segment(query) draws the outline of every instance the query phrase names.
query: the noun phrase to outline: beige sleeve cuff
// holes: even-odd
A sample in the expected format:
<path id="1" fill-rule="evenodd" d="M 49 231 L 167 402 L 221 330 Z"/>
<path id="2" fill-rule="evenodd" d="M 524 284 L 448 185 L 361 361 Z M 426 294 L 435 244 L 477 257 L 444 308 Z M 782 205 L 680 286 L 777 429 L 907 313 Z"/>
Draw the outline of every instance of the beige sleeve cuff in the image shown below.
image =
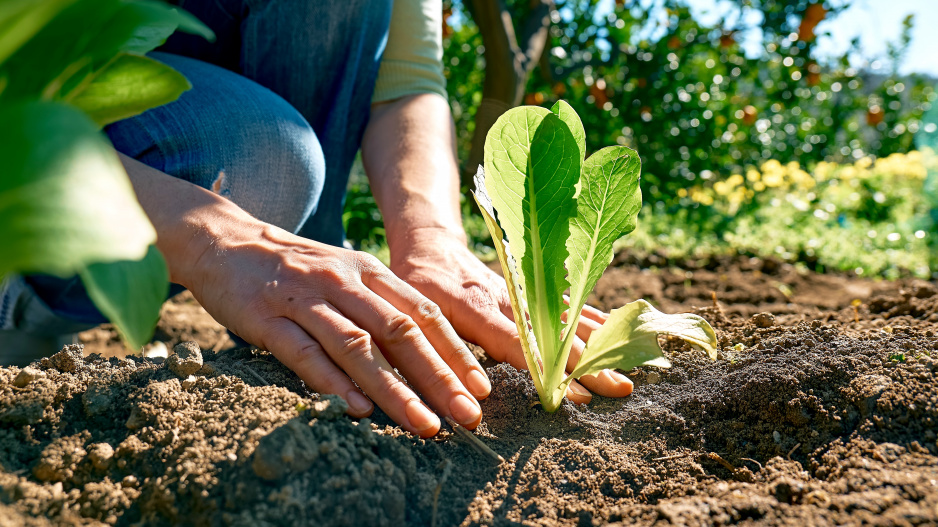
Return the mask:
<path id="1" fill-rule="evenodd" d="M 380 67 L 372 100 L 373 103 L 384 102 L 419 93 L 437 93 L 445 98 L 447 96 L 442 64 L 442 0 L 395 0 L 393 6 L 388 41 Z"/>

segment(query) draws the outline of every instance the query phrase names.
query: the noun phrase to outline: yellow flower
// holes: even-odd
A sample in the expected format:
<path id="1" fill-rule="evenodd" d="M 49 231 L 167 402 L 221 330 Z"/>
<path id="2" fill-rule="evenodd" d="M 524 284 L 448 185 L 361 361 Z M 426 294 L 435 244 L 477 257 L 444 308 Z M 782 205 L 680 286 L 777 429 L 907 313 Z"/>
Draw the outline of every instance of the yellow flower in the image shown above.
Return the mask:
<path id="1" fill-rule="evenodd" d="M 770 159 L 763 164 L 761 169 L 763 172 L 770 171 L 778 171 L 782 169 L 782 165 L 779 161 L 774 159 Z"/>
<path id="2" fill-rule="evenodd" d="M 736 187 L 740 185 L 744 182 L 743 176 L 738 174 L 732 174 L 725 182 L 731 187 Z"/>
<path id="3" fill-rule="evenodd" d="M 747 171 L 746 175 L 746 179 L 750 182 L 756 182 L 760 180 L 761 176 L 761 175 L 757 170 L 751 169 Z"/>
<path id="4" fill-rule="evenodd" d="M 765 172 L 763 175 L 763 182 L 765 186 L 774 188 L 779 187 L 784 183 L 783 173 L 779 172 Z"/>

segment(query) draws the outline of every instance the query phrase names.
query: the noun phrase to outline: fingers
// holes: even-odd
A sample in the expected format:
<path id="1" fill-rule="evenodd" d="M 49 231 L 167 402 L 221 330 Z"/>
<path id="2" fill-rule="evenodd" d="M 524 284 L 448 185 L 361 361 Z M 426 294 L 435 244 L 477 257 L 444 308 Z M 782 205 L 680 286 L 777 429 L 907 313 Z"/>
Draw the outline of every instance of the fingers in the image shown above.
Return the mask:
<path id="1" fill-rule="evenodd" d="M 583 343 L 588 342 L 589 338 L 592 333 L 600 328 L 602 323 L 586 317 L 582 315 L 576 329 L 576 335 Z"/>
<path id="2" fill-rule="evenodd" d="M 505 316 L 499 311 L 494 309 L 490 312 L 486 312 L 480 309 L 467 309 L 465 312 L 453 318 L 453 323 L 457 330 L 470 341 L 475 343 L 482 347 L 491 358 L 499 362 L 506 362 L 518 369 L 527 370 L 527 363 L 524 356 L 520 339 L 515 322 Z"/>
<path id="3" fill-rule="evenodd" d="M 410 317 L 399 311 L 386 300 L 365 287 L 349 288 L 346 296 L 336 307 L 356 325 L 370 334 L 390 363 L 400 371 L 423 396 L 432 407 L 468 428 L 475 428 L 481 420 L 481 408 L 450 367 L 430 344 L 418 324 Z M 455 343 L 447 343 L 451 355 L 458 353 Z M 463 364 L 468 366 L 468 361 L 463 360 Z"/>
<path id="4" fill-rule="evenodd" d="M 576 404 L 588 404 L 592 398 L 592 394 L 581 384 L 577 380 L 573 380 L 568 387 L 565 396 L 567 399 Z"/>
<path id="5" fill-rule="evenodd" d="M 430 437 L 439 431 L 440 421 L 436 414 L 426 407 L 393 369 L 381 352 L 368 332 L 354 324 L 334 307 L 325 303 L 320 303 L 298 313 L 297 320 L 306 332 L 318 341 L 334 363 L 356 381 L 365 393 L 383 409 L 388 416 L 409 431 L 424 437 Z M 319 389 L 314 380 L 313 386 Z"/>
<path id="6" fill-rule="evenodd" d="M 362 275 L 364 284 L 379 297 L 386 300 L 391 306 L 411 319 L 419 328 L 422 334 L 443 360 L 455 373 L 464 386 L 478 399 L 486 398 L 491 391 L 491 385 L 483 369 L 436 304 L 425 297 L 413 287 L 388 273 Z"/>
<path id="7" fill-rule="evenodd" d="M 595 375 L 584 375 L 577 379 L 584 387 L 604 397 L 624 397 L 630 395 L 633 389 L 633 383 L 625 376 L 612 370 L 606 369 Z M 585 347 L 584 340 L 581 335 L 585 333 L 587 338 L 592 329 L 583 327 L 587 324 L 597 324 L 591 320 L 584 324 L 582 317 L 581 322 L 577 330 L 577 336 L 574 341 L 567 364 L 567 372 L 573 371 L 579 361 Z"/>
<path id="8" fill-rule="evenodd" d="M 588 305 L 584 305 L 583 309 L 581 311 L 582 316 L 581 319 L 584 318 L 596 322 L 600 325 L 608 319 L 609 315 L 606 313 L 598 309 Z"/>
<path id="9" fill-rule="evenodd" d="M 267 337 L 261 345 L 272 353 L 286 366 L 292 370 L 313 390 L 318 392 L 339 395 L 349 404 L 348 413 L 355 417 L 367 417 L 373 410 L 373 405 L 341 370 L 332 362 L 318 342 L 314 340 L 301 328 L 287 318 L 279 317 L 269 321 Z"/>

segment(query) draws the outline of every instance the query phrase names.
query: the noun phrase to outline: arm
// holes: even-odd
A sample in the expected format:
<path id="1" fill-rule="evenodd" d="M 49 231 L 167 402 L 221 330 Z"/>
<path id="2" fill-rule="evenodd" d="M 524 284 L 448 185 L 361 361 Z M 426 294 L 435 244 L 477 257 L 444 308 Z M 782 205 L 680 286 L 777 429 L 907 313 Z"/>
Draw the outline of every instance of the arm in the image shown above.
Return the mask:
<path id="1" fill-rule="evenodd" d="M 257 220 L 223 197 L 121 156 L 142 205 L 158 232 L 157 244 L 166 259 L 172 281 L 185 285 L 216 320 L 253 344 L 270 351 L 317 392 L 337 394 L 349 402 L 349 413 L 359 417 L 371 414 L 373 399 L 389 416 L 411 432 L 428 438 L 441 428 L 437 415 L 428 409 L 403 379 L 408 379 L 434 409 L 473 429 L 481 419 L 481 410 L 474 398 L 486 397 L 490 389 L 483 370 L 433 303 L 395 276 L 371 256 L 314 242 Z"/>
<path id="2" fill-rule="evenodd" d="M 391 259 L 391 271 L 439 305 L 444 315 L 462 337 L 483 347 L 492 358 L 510 363 L 521 370 L 526 366 L 503 279 L 480 262 L 468 248 L 460 214 L 458 165 L 456 161 L 454 128 L 447 101 L 437 94 L 419 94 L 373 105 L 371 118 L 363 139 L 362 157 L 376 201 L 384 218 Z M 605 371 L 599 375 L 583 377 L 583 384 L 603 396 L 623 396 L 631 394 L 632 382 L 617 372 Z M 567 395 L 575 402 L 588 402 L 592 396 L 583 386 L 573 381 Z M 577 334 L 585 339 L 598 323 L 585 316 Z M 571 354 L 571 366 L 577 360 L 584 346 L 583 339 L 578 339 Z"/>

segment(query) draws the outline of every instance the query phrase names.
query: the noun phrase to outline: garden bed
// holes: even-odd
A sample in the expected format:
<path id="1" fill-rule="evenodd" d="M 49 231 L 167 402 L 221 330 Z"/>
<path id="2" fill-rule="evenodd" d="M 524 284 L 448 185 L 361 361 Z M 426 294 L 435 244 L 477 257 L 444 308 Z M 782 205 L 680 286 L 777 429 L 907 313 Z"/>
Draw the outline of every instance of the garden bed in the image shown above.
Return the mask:
<path id="1" fill-rule="evenodd" d="M 676 340 L 663 342 L 674 366 L 669 370 L 644 368 L 628 373 L 635 383 L 633 396 L 619 400 L 596 397 L 587 407 L 565 403 L 554 415 L 543 412 L 527 373 L 487 362 L 494 387 L 477 435 L 507 461 L 497 465 L 449 430 L 430 440 L 413 439 L 378 412 L 369 420 L 351 421 L 334 399 L 308 394 L 300 381 L 268 354 L 252 350 L 209 351 L 226 346 L 225 333 L 186 296 L 167 305 L 158 335 L 169 343 L 195 339 L 203 346 L 203 364 L 191 379 L 181 378 L 160 359 L 80 357 L 76 348 L 37 363 L 35 379 L 16 368 L 0 368 L 0 525 L 75 523 L 238 525 L 602 525 L 698 525 L 752 523 L 767 525 L 935 525 L 938 517 L 938 286 L 924 281 L 881 282 L 805 272 L 773 260 L 737 258 L 675 262 L 653 255 L 639 259 L 620 256 L 598 285 L 592 303 L 607 310 L 643 296 L 666 312 L 693 311 L 707 318 L 715 328 L 723 351 L 715 363 Z M 84 334 L 86 353 L 114 354 L 114 335 L 103 329 Z"/>

